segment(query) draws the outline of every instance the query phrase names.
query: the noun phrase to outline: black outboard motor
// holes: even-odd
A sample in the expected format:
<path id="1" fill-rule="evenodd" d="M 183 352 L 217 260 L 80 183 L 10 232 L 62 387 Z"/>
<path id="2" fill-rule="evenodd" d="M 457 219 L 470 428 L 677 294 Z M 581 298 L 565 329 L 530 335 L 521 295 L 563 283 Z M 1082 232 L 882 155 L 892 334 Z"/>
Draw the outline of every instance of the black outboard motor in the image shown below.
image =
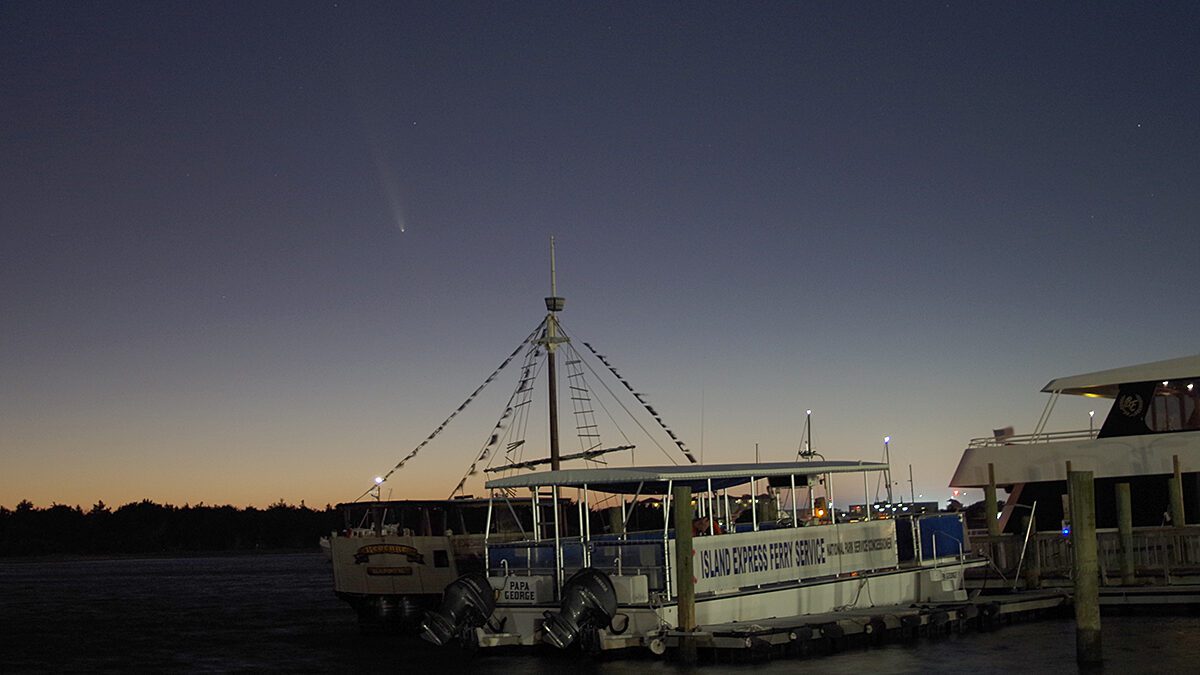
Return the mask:
<path id="1" fill-rule="evenodd" d="M 447 586 L 443 593 L 442 603 L 439 609 L 427 612 L 421 626 L 421 638 L 440 646 L 444 646 L 457 638 L 466 638 L 477 628 L 484 625 L 495 609 L 495 598 L 493 590 L 486 577 L 480 573 L 471 573 L 461 577 Z"/>
<path id="2" fill-rule="evenodd" d="M 545 639 L 556 647 L 566 648 L 574 644 L 581 634 L 586 631 L 590 633 L 609 625 L 617 611 L 617 600 L 614 586 L 607 575 L 593 568 L 584 568 L 574 575 L 563 585 L 561 611 L 557 613 L 546 611 L 544 625 Z"/>

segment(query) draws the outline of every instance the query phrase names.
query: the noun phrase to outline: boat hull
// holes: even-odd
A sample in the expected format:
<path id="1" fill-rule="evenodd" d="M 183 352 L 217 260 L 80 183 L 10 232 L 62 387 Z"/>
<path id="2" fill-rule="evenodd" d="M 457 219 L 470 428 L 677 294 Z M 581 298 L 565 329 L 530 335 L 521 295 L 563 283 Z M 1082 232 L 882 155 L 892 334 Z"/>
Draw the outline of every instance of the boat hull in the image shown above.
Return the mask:
<path id="1" fill-rule="evenodd" d="M 799 583 L 783 584 L 697 598 L 695 608 L 697 624 L 703 626 L 742 622 L 752 623 L 763 618 L 794 617 L 827 613 L 842 609 L 920 603 L 953 603 L 967 601 L 962 575 L 967 568 L 985 565 L 982 559 L 915 566 Z M 616 649 L 642 647 L 653 649 L 666 631 L 677 629 L 677 605 L 672 603 L 663 605 L 622 605 L 610 627 L 598 631 L 600 649 Z M 545 611 L 557 611 L 557 605 L 499 606 L 493 615 L 490 626 L 504 626 L 502 631 L 494 631 L 487 627 L 475 630 L 479 647 L 533 646 L 543 642 L 542 625 Z"/>
<path id="2" fill-rule="evenodd" d="M 482 535 L 413 536 L 382 534 L 343 533 L 330 537 L 335 594 L 354 608 L 363 628 L 394 628 L 402 631 L 415 630 L 425 610 L 436 606 L 445 587 L 462 574 L 482 570 Z"/>

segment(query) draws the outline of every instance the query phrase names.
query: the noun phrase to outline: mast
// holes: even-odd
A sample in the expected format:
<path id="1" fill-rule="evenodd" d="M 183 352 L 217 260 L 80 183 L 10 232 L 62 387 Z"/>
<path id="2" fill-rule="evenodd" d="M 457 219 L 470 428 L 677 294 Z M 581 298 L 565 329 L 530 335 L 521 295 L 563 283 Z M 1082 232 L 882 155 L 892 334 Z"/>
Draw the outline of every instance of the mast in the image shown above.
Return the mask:
<path id="1" fill-rule="evenodd" d="M 560 451 L 559 444 L 557 384 L 555 352 L 558 344 L 568 341 L 568 338 L 558 335 L 557 312 L 562 311 L 565 304 L 565 298 L 556 295 L 556 277 L 554 236 L 550 239 L 551 247 L 550 283 L 551 295 L 545 298 L 545 304 L 548 311 L 546 322 L 545 336 L 542 341 L 547 350 L 549 425 L 550 451 L 550 460 L 551 470 L 556 471 L 560 469 Z"/>

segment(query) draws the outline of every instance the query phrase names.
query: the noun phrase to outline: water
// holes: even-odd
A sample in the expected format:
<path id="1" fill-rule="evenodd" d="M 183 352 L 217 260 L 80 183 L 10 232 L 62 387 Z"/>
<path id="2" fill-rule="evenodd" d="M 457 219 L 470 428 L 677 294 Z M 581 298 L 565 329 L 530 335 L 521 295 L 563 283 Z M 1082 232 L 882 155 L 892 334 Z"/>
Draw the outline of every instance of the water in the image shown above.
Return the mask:
<path id="1" fill-rule="evenodd" d="M 353 612 L 332 594 L 330 566 L 318 553 L 193 558 L 93 560 L 54 562 L 0 562 L 0 672 L 159 671 L 184 672 L 267 671 L 310 672 L 518 672 L 562 674 L 566 670 L 611 673 L 673 673 L 685 670 L 677 664 L 650 658 L 594 661 L 574 654 L 474 656 L 436 648 L 413 638 L 364 636 L 359 633 Z M 815 667 L 842 672 L 899 673 L 936 672 L 1075 672 L 1073 623 L 1064 619 L 1011 625 L 992 633 L 969 632 L 940 639 L 872 648 L 850 648 L 832 656 L 758 664 L 706 666 L 706 672 L 780 673 Z M 1102 624 L 1107 672 L 1195 672 L 1200 659 L 1200 618 L 1193 616 L 1105 616 Z"/>

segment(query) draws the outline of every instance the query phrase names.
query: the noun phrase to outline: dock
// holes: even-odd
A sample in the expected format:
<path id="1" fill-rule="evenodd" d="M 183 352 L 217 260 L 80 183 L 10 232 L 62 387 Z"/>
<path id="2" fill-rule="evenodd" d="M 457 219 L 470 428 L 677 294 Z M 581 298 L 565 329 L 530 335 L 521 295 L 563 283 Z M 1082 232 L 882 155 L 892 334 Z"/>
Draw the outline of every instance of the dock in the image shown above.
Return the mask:
<path id="1" fill-rule="evenodd" d="M 719 661 L 749 659 L 754 660 L 819 654 L 853 644 L 870 645 L 897 639 L 908 640 L 937 636 L 974 629 L 984 631 L 992 630 L 1007 622 L 1028 619 L 1069 608 L 1071 603 L 1069 593 L 1058 591 L 1028 591 L 994 595 L 981 595 L 961 603 L 849 608 L 836 612 L 699 626 L 694 632 L 668 631 L 662 638 L 660 650 L 677 650 L 682 639 L 691 638 L 699 652 Z"/>

